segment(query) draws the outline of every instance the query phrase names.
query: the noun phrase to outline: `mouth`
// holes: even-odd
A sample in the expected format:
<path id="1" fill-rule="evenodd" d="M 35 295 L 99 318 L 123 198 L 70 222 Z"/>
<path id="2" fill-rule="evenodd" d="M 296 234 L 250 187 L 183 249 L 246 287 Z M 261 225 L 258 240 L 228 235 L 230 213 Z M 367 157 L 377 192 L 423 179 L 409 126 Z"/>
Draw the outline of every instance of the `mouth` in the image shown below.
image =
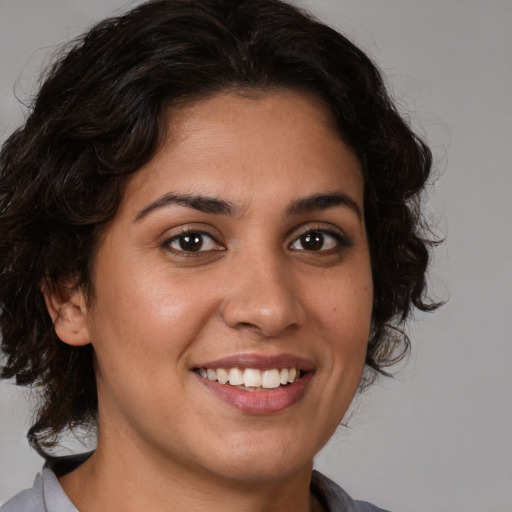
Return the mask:
<path id="1" fill-rule="evenodd" d="M 315 366 L 312 361 L 303 358 L 285 354 L 275 357 L 262 357 L 258 355 L 244 354 L 221 359 L 212 362 L 199 364 L 192 369 L 200 383 L 210 392 L 222 401 L 244 413 L 253 414 L 270 414 L 280 412 L 294 405 L 302 399 L 315 372 Z"/>
<path id="2" fill-rule="evenodd" d="M 274 368 L 263 370 L 256 368 L 245 368 L 233 367 L 231 368 L 200 368 L 195 370 L 203 379 L 234 387 L 238 389 L 251 392 L 275 390 L 292 384 L 304 377 L 306 371 L 296 367 L 284 368 Z"/>

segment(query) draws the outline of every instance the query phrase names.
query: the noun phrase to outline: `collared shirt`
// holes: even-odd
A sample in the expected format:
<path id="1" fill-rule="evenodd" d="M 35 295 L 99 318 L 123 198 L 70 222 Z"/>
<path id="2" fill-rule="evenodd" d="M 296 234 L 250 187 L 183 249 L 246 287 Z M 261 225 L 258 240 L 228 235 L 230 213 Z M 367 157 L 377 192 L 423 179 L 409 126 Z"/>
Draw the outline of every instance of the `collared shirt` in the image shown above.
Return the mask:
<path id="1" fill-rule="evenodd" d="M 50 467 L 55 467 L 55 460 L 46 465 L 42 472 L 37 477 L 32 488 L 22 491 L 0 508 L 0 512 L 79 512 L 65 493 L 60 485 L 54 472 Z M 341 487 L 317 471 L 313 471 L 311 482 L 311 492 L 323 506 L 326 512 L 390 512 L 366 502 L 353 500 Z M 65 462 L 68 467 L 70 458 Z M 83 461 L 84 457 L 75 460 Z"/>

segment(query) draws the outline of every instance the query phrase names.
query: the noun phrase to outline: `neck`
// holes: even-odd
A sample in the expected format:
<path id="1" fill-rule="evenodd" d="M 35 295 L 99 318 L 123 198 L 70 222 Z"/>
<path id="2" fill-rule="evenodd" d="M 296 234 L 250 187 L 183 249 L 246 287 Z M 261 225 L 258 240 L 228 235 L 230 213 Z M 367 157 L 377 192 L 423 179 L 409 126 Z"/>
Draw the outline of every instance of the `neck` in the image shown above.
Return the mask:
<path id="1" fill-rule="evenodd" d="M 228 512 L 242 510 L 248 512 L 308 512 L 322 509 L 310 493 L 309 488 L 312 469 L 312 461 L 285 475 L 246 479 L 242 474 L 240 479 L 225 479 L 201 470 L 168 460 L 159 453 L 152 453 L 147 448 L 140 450 L 133 446 L 128 450 L 125 444 L 122 450 L 117 450 L 106 443 L 101 443 L 101 437 L 96 452 L 80 467 L 59 479 L 64 490 L 78 509 L 82 512 L 101 510 L 138 510 L 194 512 Z"/>

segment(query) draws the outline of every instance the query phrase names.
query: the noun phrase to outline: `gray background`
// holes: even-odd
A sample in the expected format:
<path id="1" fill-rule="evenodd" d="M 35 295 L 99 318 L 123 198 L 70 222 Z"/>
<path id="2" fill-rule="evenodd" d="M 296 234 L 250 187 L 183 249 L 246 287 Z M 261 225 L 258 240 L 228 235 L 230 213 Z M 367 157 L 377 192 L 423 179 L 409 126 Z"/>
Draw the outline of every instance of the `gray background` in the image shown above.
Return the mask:
<path id="1" fill-rule="evenodd" d="M 432 273 L 434 291 L 438 297 L 450 299 L 448 305 L 434 315 L 419 315 L 410 330 L 413 341 L 413 355 L 394 381 L 383 380 L 359 399 L 348 429 L 342 429 L 318 457 L 317 466 L 357 496 L 398 512 L 498 512 L 512 511 L 512 271 L 512 226 L 510 150 L 512 145 L 512 2 L 508 0 L 312 0 L 301 2 L 357 42 L 381 65 L 402 111 L 410 113 L 411 122 L 433 147 L 440 178 L 430 192 L 429 215 L 438 233 L 446 237 L 446 244 L 437 250 Z M 129 5 L 124 0 L 0 0 L 0 140 L 22 122 L 23 110 L 12 91 L 23 101 L 34 91 L 35 75 L 54 45 L 66 41 L 97 20 Z M 42 461 L 28 449 L 24 436 L 29 423 L 29 398 L 4 381 L 0 386 L 0 503 L 31 482 Z"/>

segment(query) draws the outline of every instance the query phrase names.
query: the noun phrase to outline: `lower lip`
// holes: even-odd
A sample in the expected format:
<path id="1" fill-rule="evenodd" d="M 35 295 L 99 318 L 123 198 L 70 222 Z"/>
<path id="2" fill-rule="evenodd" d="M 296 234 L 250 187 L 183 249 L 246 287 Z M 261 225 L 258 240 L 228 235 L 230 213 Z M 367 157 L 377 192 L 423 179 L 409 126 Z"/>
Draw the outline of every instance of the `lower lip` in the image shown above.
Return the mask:
<path id="1" fill-rule="evenodd" d="M 270 414 L 279 412 L 284 410 L 298 402 L 304 394 L 311 377 L 313 373 L 309 372 L 292 384 L 273 389 L 257 391 L 248 391 L 226 384 L 220 384 L 219 382 L 206 379 L 196 374 L 201 383 L 223 401 L 243 412 L 250 414 Z"/>

